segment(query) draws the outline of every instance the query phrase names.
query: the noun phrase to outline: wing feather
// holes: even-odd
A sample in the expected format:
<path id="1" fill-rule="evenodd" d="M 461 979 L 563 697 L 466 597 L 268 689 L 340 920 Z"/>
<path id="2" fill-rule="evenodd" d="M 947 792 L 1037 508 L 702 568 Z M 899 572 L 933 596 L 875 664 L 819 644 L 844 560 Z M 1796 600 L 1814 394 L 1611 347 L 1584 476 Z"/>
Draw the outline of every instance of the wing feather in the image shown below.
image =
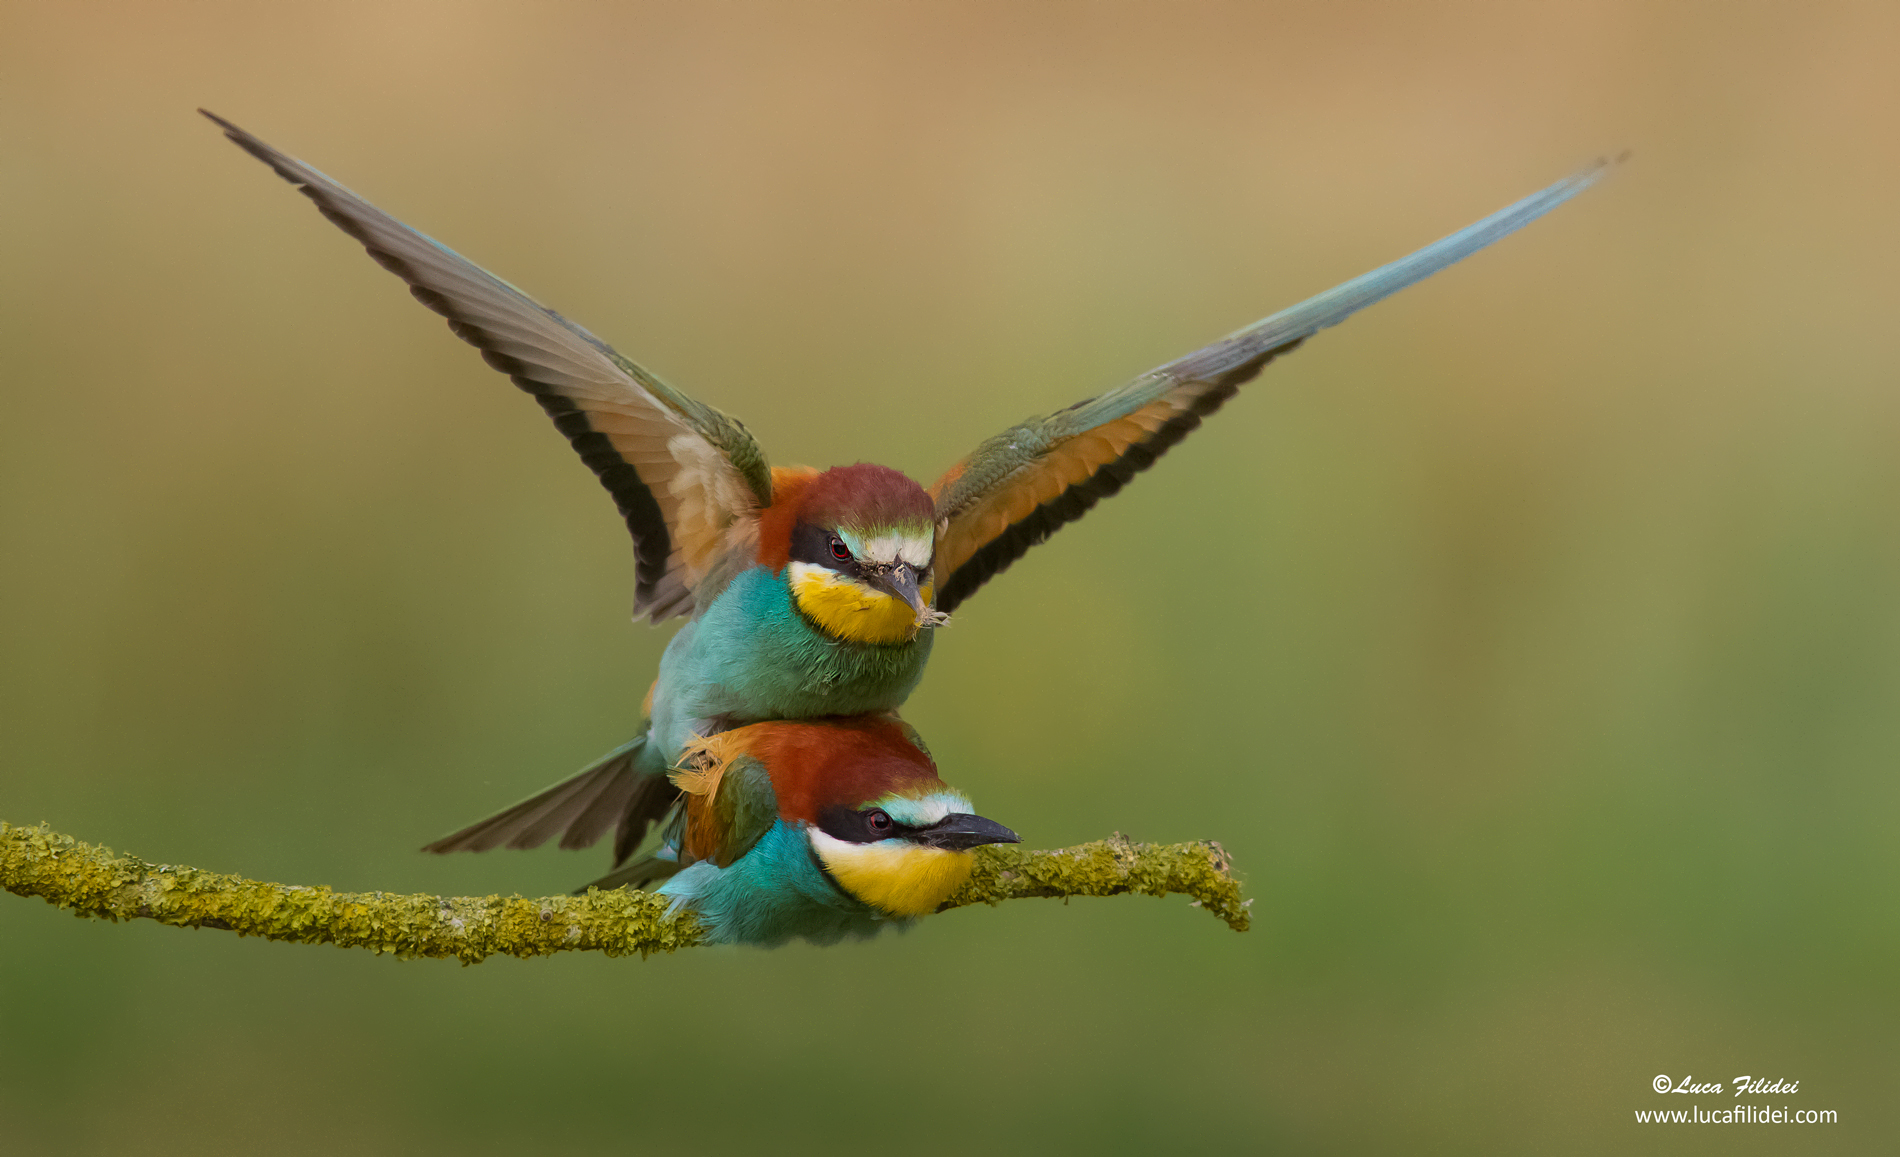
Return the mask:
<path id="1" fill-rule="evenodd" d="M 1306 338 L 1486 247 L 1554 209 L 1598 180 L 1607 165 L 1600 162 L 1398 261 L 1351 280 L 1152 371 L 1119 388 L 1078 403 L 1049 417 L 1030 419 L 993 438 L 946 472 L 931 489 L 939 525 L 934 567 L 937 580 L 936 608 L 948 613 L 1033 546 L 1114 493 L 1194 429 L 1275 358 L 1298 347 Z"/>
<path id="2" fill-rule="evenodd" d="M 326 218 L 361 243 L 378 263 L 404 280 L 421 303 L 445 317 L 456 336 L 479 349 L 485 361 L 535 398 L 610 493 L 634 538 L 637 564 L 635 610 L 656 621 L 693 610 L 693 589 L 716 559 L 726 535 L 771 501 L 770 473 L 763 455 L 742 424 L 676 391 L 578 326 L 432 239 L 408 227 L 321 173 L 206 111 L 227 137 L 307 195 Z"/>
<path id="3" fill-rule="evenodd" d="M 557 834 L 562 834 L 561 847 L 571 849 L 589 846 L 625 815 L 637 797 L 656 796 L 655 807 L 673 795 L 659 777 L 644 775 L 634 767 L 643 739 L 619 747 L 579 773 L 507 809 L 430 844 L 424 852 L 483 851 L 502 846 L 520 849 L 538 847 Z"/>

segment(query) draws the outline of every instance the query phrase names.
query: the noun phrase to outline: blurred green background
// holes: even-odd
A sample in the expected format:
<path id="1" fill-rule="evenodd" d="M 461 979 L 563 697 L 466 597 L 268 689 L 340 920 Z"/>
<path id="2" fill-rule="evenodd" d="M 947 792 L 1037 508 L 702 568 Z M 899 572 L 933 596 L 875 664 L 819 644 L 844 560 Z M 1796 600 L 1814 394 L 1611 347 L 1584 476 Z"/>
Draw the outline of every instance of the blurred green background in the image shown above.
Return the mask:
<path id="1" fill-rule="evenodd" d="M 1180 899 L 1011 904 L 846 947 L 452 965 L 72 918 L 39 902 L 0 896 L 0 1134 L 9 1153 L 831 1152 L 857 1142 L 920 1152 L 1849 1152 L 1890 1145 L 1899 1073 L 1900 429 L 1899 7 L 1630 2 L 1535 5 L 6 4 L 0 17 L 0 813 L 159 860 L 345 889 L 550 894 L 599 872 L 601 852 L 424 857 L 418 845 L 564 775 L 627 736 L 668 632 L 630 624 L 631 552 L 609 502 L 533 407 L 280 182 L 191 112 L 201 103 L 322 168 L 750 424 L 778 463 L 883 460 L 924 480 L 1007 423 L 1069 403 L 1457 228 L 1607 152 L 1636 150 L 1610 181 L 1517 237 L 1330 332 L 1275 367 L 1147 477 L 1023 561 L 959 612 L 909 709 L 949 779 L 1040 847 L 1105 836 L 1224 840 L 1256 896 L 1254 931 L 1236 936 Z M 1799 1079 L 1790 1107 L 1838 1110 L 1834 1127 L 1637 1127 L 1658 1073 Z"/>

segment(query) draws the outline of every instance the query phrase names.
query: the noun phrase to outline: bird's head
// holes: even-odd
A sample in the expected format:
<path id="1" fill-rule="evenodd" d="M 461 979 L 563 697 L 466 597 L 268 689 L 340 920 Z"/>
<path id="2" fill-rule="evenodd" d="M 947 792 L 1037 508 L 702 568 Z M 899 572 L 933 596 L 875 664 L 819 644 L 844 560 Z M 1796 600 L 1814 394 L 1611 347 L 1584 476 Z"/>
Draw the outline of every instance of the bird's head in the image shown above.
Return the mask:
<path id="1" fill-rule="evenodd" d="M 971 849 L 986 844 L 1019 842 L 1019 837 L 1007 827 L 975 814 L 967 797 L 937 781 L 932 784 L 909 784 L 853 804 L 835 803 L 822 810 L 807 835 L 822 864 L 843 889 L 857 899 L 894 917 L 913 917 L 931 913 L 969 878 L 975 862 Z"/>
<path id="2" fill-rule="evenodd" d="M 815 858 L 844 892 L 891 917 L 913 917 L 931 913 L 968 879 L 974 865 L 972 849 L 985 844 L 1020 842 L 1014 831 L 974 813 L 968 797 L 944 784 L 913 730 L 893 717 L 876 716 L 763 724 L 745 730 L 770 730 L 761 746 L 783 818 L 803 822 Z"/>
<path id="3" fill-rule="evenodd" d="M 895 469 L 862 463 L 823 471 L 775 477 L 775 500 L 762 519 L 761 557 L 771 565 L 784 567 L 789 589 L 799 611 L 831 637 L 855 643 L 892 644 L 910 641 L 920 630 L 941 625 L 948 618 L 929 607 L 933 597 L 934 505 L 924 488 Z"/>

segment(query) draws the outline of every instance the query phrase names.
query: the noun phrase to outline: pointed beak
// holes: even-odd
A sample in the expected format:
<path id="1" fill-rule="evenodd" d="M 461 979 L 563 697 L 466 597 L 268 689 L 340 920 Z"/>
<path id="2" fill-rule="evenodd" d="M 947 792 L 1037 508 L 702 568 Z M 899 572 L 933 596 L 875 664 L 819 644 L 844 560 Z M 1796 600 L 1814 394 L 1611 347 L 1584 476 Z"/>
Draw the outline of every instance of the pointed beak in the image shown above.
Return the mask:
<path id="1" fill-rule="evenodd" d="M 912 839 L 920 845 L 948 850 L 960 851 L 988 844 L 1021 842 L 1017 834 L 992 820 L 969 814 L 951 814 L 936 824 L 915 834 Z"/>
<path id="2" fill-rule="evenodd" d="M 877 581 L 906 601 L 913 609 L 916 619 L 920 624 L 928 620 L 930 613 L 924 602 L 920 591 L 917 571 L 908 564 L 899 563 L 891 567 L 878 569 L 872 573 Z"/>

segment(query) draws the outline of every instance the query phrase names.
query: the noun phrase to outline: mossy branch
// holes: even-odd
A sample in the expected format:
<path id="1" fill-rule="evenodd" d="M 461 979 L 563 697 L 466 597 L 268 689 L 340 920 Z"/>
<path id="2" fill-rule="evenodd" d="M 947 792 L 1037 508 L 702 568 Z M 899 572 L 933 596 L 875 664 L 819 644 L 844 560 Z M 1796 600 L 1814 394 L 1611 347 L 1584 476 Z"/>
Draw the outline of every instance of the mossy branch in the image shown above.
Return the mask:
<path id="1" fill-rule="evenodd" d="M 614 955 L 672 950 L 701 943 L 699 928 L 690 913 L 668 914 L 668 898 L 629 889 L 536 899 L 335 892 L 327 887 L 281 885 L 122 856 L 45 828 L 0 824 L 0 887 L 21 896 L 36 896 L 81 915 L 116 920 L 149 919 L 177 926 L 217 928 L 270 939 L 363 948 L 404 957 L 453 958 L 472 964 L 498 953 L 526 957 L 571 950 L 595 950 Z M 979 848 L 978 866 L 969 882 L 938 910 L 1029 897 L 1186 894 L 1237 930 L 1246 930 L 1250 918 L 1224 849 L 1212 842 L 1159 845 L 1136 844 L 1119 836 L 1052 852 L 1000 847 Z"/>

